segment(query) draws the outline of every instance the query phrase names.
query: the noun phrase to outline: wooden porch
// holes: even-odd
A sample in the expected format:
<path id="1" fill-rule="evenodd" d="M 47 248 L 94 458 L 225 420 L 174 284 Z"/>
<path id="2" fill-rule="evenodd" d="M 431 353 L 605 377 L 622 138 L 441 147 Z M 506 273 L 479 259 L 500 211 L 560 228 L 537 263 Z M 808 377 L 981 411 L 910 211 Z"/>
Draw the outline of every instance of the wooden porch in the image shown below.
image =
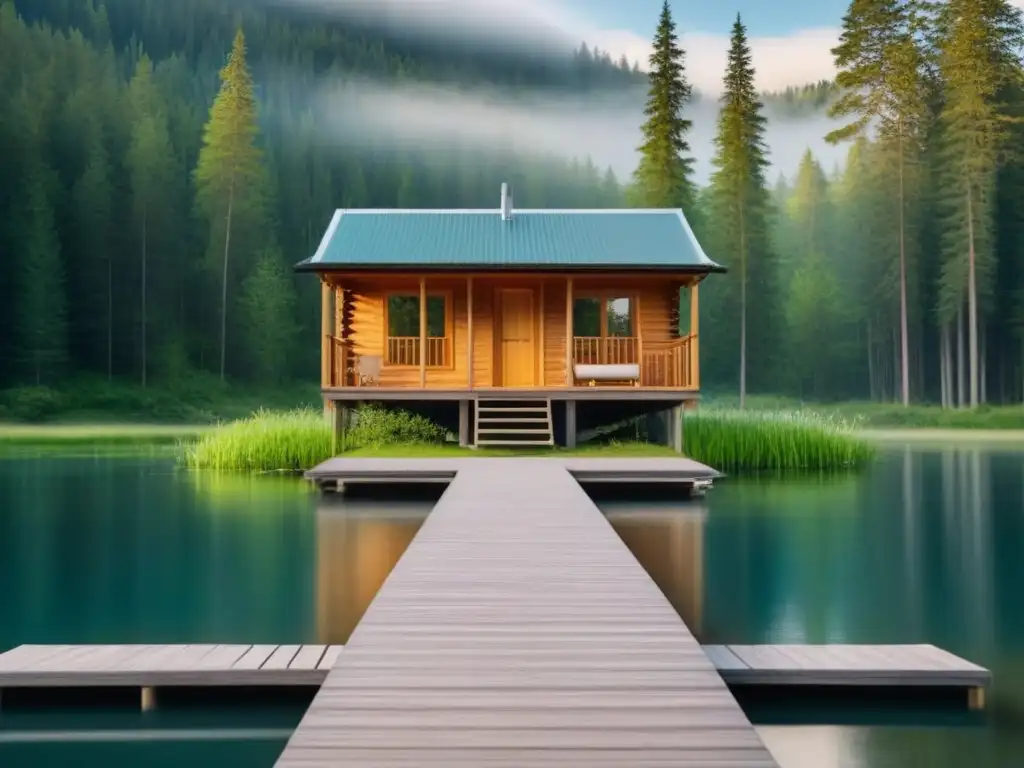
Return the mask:
<path id="1" fill-rule="evenodd" d="M 549 398 L 573 392 L 582 395 L 630 397 L 671 394 L 695 396 L 699 386 L 698 276 L 511 274 L 446 275 L 348 275 L 325 273 L 322 278 L 322 390 L 332 399 L 379 399 L 383 396 L 453 397 L 471 392 L 485 394 L 521 392 Z M 689 289 L 688 329 L 680 333 L 680 291 Z"/>

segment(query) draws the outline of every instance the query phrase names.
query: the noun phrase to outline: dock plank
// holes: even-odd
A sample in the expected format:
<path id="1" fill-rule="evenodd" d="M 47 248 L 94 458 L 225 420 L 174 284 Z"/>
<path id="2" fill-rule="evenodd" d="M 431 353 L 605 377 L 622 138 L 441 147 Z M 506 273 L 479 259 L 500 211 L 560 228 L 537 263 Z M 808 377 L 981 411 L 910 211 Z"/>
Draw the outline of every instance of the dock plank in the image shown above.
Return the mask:
<path id="1" fill-rule="evenodd" d="M 299 651 L 301 646 L 297 645 L 280 645 L 271 655 L 262 666 L 260 670 L 283 670 L 288 668 L 292 660 Z"/>
<path id="2" fill-rule="evenodd" d="M 232 665 L 232 669 L 239 670 L 259 670 L 277 649 L 278 645 L 264 645 L 252 645 L 247 652 Z"/>
<path id="3" fill-rule="evenodd" d="M 987 687 L 991 681 L 991 671 L 931 645 L 854 645 L 830 644 L 826 645 L 730 645 L 726 648 L 747 667 L 738 669 L 719 666 L 719 673 L 732 685 L 822 685 L 839 686 L 856 685 L 889 686 L 896 685 L 966 687 Z"/>
<path id="4" fill-rule="evenodd" d="M 776 766 L 773 760 L 693 635 L 567 469 L 557 462 L 528 459 L 467 459 L 359 622 L 278 761 L 278 766 L 348 766 L 555 765 L 657 765 Z"/>
<path id="5" fill-rule="evenodd" d="M 324 654 L 326 649 L 326 645 L 303 645 L 292 659 L 288 666 L 288 669 L 315 670 Z"/>

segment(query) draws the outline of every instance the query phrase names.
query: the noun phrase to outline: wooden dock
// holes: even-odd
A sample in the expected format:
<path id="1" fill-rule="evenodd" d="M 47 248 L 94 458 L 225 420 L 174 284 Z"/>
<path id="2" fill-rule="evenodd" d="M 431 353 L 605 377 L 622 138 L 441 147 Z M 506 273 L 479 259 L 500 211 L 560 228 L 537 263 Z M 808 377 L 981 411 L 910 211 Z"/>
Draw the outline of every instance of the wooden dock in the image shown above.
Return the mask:
<path id="1" fill-rule="evenodd" d="M 512 459 L 467 459 L 357 626 L 279 760 L 281 768 L 344 764 L 354 766 L 539 766 L 572 763 L 591 766 L 722 765 L 769 768 L 776 765 L 699 644 L 584 491 L 559 461 Z"/>
<path id="2" fill-rule="evenodd" d="M 341 645 L 207 645 L 23 645 L 0 655 L 0 688 L 196 687 L 201 688 L 257 686 L 262 688 L 285 687 L 320 687 L 343 649 Z M 702 645 L 702 649 L 728 686 L 927 687 L 985 689 L 992 683 L 990 671 L 932 645 Z"/>
<path id="3" fill-rule="evenodd" d="M 141 708 L 150 710 L 155 704 L 155 691 L 160 688 L 250 686 L 259 687 L 320 685 L 341 651 L 341 645 L 208 645 L 22 645 L 0 655 L 0 692 L 6 688 L 73 688 L 102 687 L 141 688 Z"/>

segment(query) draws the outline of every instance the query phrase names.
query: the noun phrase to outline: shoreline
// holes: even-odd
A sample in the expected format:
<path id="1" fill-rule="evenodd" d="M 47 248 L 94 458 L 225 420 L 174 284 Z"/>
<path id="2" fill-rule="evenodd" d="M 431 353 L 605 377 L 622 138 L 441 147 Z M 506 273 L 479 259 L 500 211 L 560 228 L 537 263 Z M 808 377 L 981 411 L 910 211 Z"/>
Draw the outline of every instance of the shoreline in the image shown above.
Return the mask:
<path id="1" fill-rule="evenodd" d="M 904 427 L 902 428 L 873 428 L 856 430 L 855 435 L 859 437 L 873 442 L 894 443 L 910 442 L 915 443 L 981 443 L 1024 444 L 1024 429 L 956 428 Z"/>

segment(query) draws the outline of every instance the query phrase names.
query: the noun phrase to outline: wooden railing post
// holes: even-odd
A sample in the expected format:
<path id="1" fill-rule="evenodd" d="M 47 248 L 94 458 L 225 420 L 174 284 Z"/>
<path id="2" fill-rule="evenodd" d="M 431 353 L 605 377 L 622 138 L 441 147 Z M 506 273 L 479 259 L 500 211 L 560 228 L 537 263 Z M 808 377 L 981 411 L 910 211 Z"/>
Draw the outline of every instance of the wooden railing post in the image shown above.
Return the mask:
<path id="1" fill-rule="evenodd" d="M 698 285 L 696 281 L 691 284 L 690 295 L 690 365 L 688 386 L 699 389 L 699 302 Z"/>
<path id="2" fill-rule="evenodd" d="M 467 279 L 467 388 L 472 389 L 473 383 L 474 334 L 473 331 L 473 279 L 470 275 Z"/>
<path id="3" fill-rule="evenodd" d="M 330 378 L 331 330 L 331 304 L 332 294 L 331 287 L 324 278 L 321 283 L 322 287 L 321 329 L 322 345 L 322 361 L 321 386 L 326 388 L 331 386 Z"/>
<path id="4" fill-rule="evenodd" d="M 426 276 L 421 276 L 419 290 L 420 301 L 419 334 L 419 356 L 420 378 L 420 387 L 425 389 L 426 381 L 427 345 L 426 341 L 427 337 L 427 303 L 426 280 Z"/>
<path id="5" fill-rule="evenodd" d="M 572 387 L 574 383 L 573 368 L 574 349 L 573 316 L 573 279 L 568 276 L 566 287 L 566 345 L 565 358 L 566 387 Z"/>

